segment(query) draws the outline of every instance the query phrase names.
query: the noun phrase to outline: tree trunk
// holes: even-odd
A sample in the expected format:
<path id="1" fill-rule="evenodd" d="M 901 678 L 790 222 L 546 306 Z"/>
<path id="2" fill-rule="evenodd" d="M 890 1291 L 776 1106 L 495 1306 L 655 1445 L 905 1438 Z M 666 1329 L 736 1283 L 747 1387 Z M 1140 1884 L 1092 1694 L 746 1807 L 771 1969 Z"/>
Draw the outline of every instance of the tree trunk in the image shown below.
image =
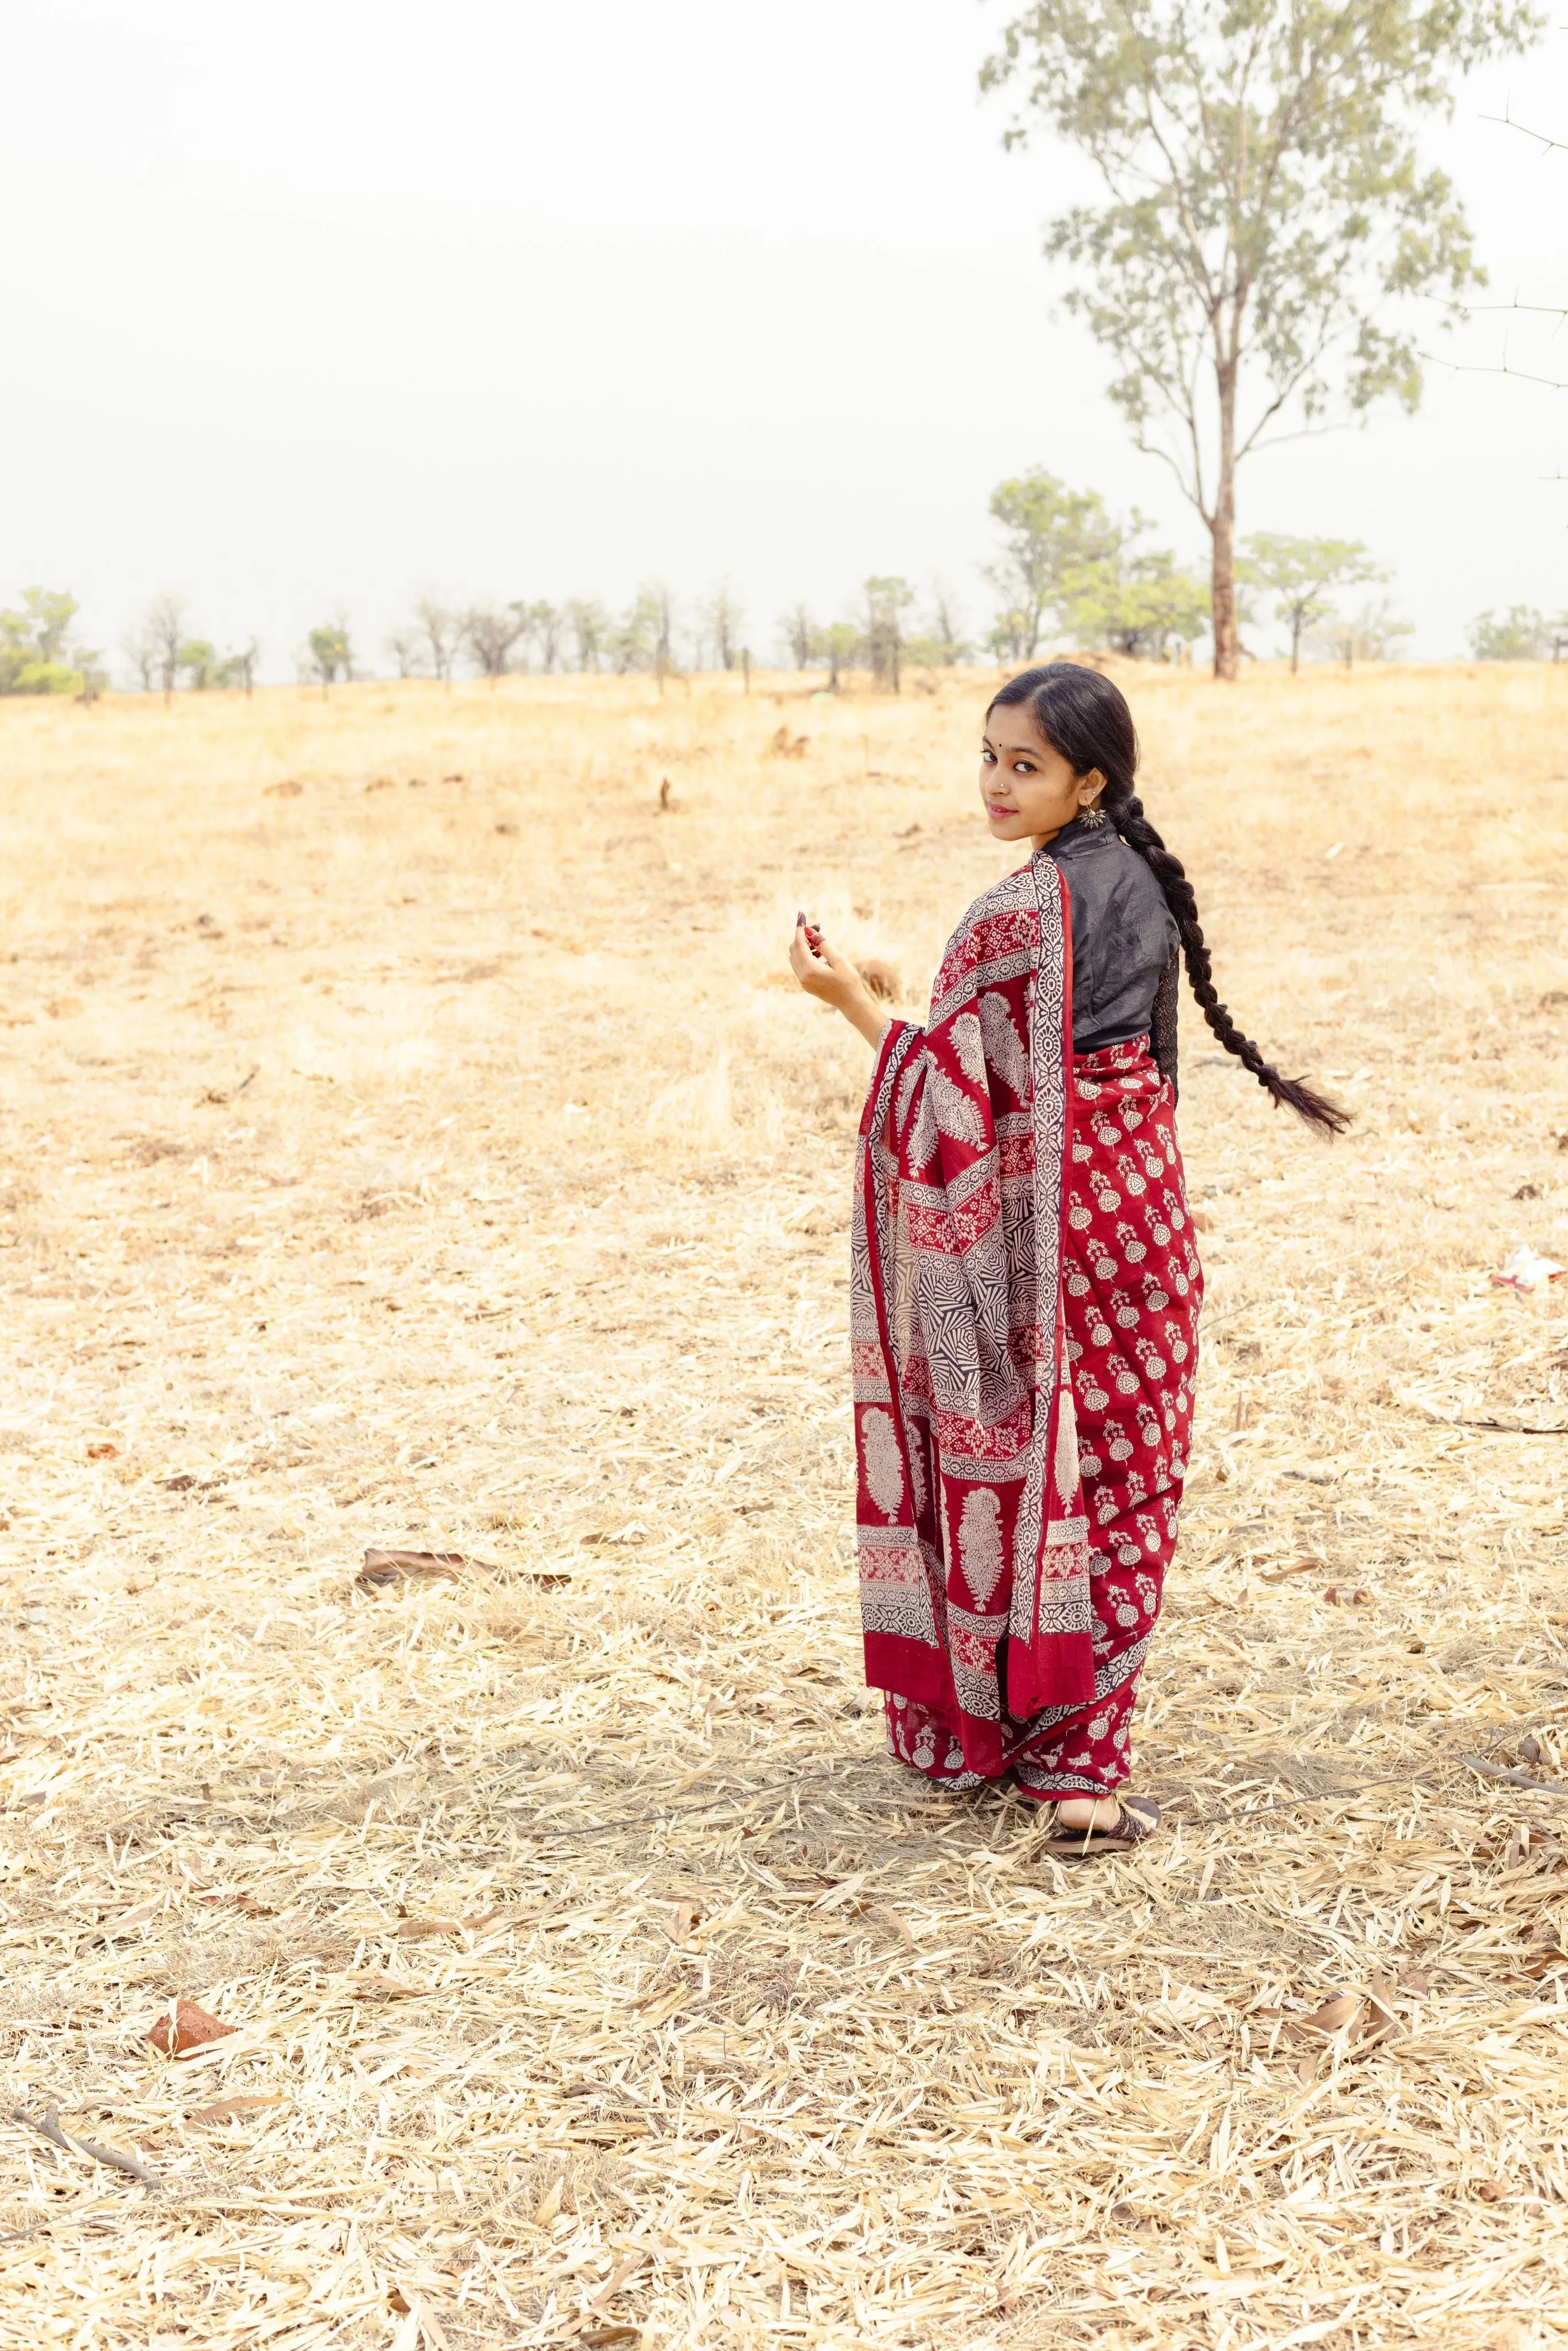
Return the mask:
<path id="1" fill-rule="evenodd" d="M 1217 679 L 1233 683 L 1239 676 L 1239 656 L 1234 573 L 1235 516 L 1235 418 L 1237 371 L 1233 361 L 1218 367 L 1219 447 L 1214 517 L 1210 525 L 1212 539 L 1212 616 L 1214 644 L 1214 674 Z"/>
<path id="2" fill-rule="evenodd" d="M 1302 622 L 1299 613 L 1292 617 L 1291 642 L 1291 675 L 1299 674 L 1299 654 L 1301 639 L 1302 632 Z"/>

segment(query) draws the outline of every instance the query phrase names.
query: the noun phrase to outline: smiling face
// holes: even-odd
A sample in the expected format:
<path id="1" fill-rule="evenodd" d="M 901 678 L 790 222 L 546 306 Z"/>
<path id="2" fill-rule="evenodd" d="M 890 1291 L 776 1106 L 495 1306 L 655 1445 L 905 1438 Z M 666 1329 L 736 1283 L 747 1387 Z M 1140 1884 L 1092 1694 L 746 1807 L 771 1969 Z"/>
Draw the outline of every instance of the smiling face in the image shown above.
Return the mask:
<path id="1" fill-rule="evenodd" d="M 995 705 L 988 716 L 978 784 L 991 837 L 1003 842 L 1028 839 L 1035 849 L 1042 848 L 1099 796 L 1105 779 L 1097 768 L 1082 777 L 1075 776 L 1069 761 L 1042 738 L 1025 705 Z"/>

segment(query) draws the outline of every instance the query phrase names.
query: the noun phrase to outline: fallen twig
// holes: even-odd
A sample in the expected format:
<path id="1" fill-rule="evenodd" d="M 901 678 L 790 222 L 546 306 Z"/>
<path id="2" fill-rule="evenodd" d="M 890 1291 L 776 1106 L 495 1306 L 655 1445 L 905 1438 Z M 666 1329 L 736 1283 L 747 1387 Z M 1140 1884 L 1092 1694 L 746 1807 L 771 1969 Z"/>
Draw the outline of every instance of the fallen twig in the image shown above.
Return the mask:
<path id="1" fill-rule="evenodd" d="M 59 2124 L 57 2107 L 50 2106 L 40 2120 L 20 2108 L 12 2108 L 13 2118 L 63 2151 L 85 2153 L 97 2161 L 129 2175 L 156 2189 L 164 2186 L 161 2176 L 125 2151 L 78 2136 L 68 2136 Z"/>

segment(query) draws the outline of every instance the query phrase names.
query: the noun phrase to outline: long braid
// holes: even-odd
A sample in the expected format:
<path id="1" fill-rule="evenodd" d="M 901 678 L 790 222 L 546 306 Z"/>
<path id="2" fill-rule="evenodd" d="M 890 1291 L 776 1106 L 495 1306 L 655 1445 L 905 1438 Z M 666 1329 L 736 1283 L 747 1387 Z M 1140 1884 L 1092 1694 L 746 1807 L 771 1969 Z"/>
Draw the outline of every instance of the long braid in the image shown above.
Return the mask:
<path id="1" fill-rule="evenodd" d="M 1177 926 L 1186 967 L 1195 997 L 1210 1029 L 1226 1050 L 1238 1058 L 1279 1104 L 1287 1104 L 1309 1123 L 1331 1134 L 1343 1133 L 1352 1114 L 1301 1080 L 1287 1078 L 1266 1061 L 1259 1046 L 1238 1028 L 1213 984 L 1211 956 L 1199 923 L 1195 893 L 1182 865 L 1148 819 L 1135 792 L 1113 798 L 1108 789 L 1102 803 L 1121 838 L 1145 860 L 1156 878 Z"/>
<path id="2" fill-rule="evenodd" d="M 1147 819 L 1134 787 L 1140 750 L 1131 712 L 1117 686 L 1101 673 L 1075 664 L 1058 661 L 1027 671 L 1002 687 L 990 706 L 1027 705 L 1042 738 L 1058 751 L 1080 778 L 1097 771 L 1105 780 L 1099 802 L 1124 841 L 1145 861 L 1157 880 L 1176 925 L 1188 977 L 1207 1023 L 1221 1045 L 1250 1071 L 1277 1104 L 1287 1103 L 1307 1123 L 1332 1135 L 1344 1131 L 1352 1114 L 1301 1080 L 1287 1078 L 1265 1060 L 1259 1046 L 1239 1029 L 1214 987 L 1210 954 L 1199 923 L 1195 893 L 1181 863 Z"/>

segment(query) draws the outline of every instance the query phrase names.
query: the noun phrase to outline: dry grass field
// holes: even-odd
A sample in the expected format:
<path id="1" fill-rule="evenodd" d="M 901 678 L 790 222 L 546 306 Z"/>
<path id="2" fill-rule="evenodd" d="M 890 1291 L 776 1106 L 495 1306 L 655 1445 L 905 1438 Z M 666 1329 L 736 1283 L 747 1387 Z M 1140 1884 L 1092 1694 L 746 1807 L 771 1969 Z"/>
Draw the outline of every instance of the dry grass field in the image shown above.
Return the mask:
<path id="1" fill-rule="evenodd" d="M 5 844 L 0 1547 L 0 2346 L 1091 2346 L 1104 2351 L 1568 2344 L 1568 1284 L 1527 1299 L 1488 1281 L 1516 1241 L 1568 1258 L 1568 667 L 1201 678 L 1130 671 L 1153 812 L 1193 870 L 1228 1001 L 1270 1049 L 1354 1104 L 1353 1134 L 1331 1148 L 1281 1119 L 1184 1006 L 1183 1139 L 1209 1279 L 1196 1474 L 1140 1714 L 1137 1781 L 1166 1804 L 1169 1833 L 1129 1861 L 1063 1868 L 1016 1801 L 941 1799 L 890 1763 L 857 1661 L 845 1331 L 848 1184 L 866 1048 L 784 982 L 796 906 L 922 992 L 956 915 L 1002 868 L 973 799 L 982 675 L 831 702 L 801 680 L 558 680 L 0 706 Z M 367 1546 L 463 1553 L 449 1578 L 355 1582 Z M 147 2036 L 182 1996 L 234 2030 L 173 2063 Z"/>

